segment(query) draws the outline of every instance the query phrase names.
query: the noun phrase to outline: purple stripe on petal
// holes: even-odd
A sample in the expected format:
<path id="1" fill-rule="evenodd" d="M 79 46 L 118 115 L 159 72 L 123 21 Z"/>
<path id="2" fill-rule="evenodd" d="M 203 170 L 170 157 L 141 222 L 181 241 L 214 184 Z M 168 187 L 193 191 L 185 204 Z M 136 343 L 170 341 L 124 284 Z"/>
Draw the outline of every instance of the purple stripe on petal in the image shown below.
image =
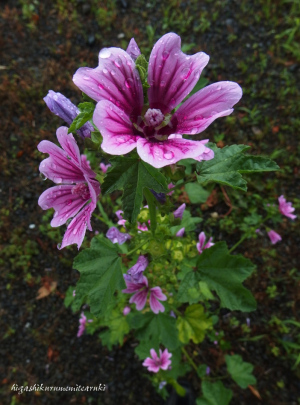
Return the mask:
<path id="1" fill-rule="evenodd" d="M 81 164 L 80 152 L 77 143 L 72 134 L 68 134 L 68 131 L 66 127 L 61 127 L 57 129 L 57 138 L 61 146 L 65 151 L 69 157 L 71 157 L 76 164 L 79 165 Z"/>
<path id="2" fill-rule="evenodd" d="M 170 139 L 160 142 L 153 142 L 146 140 L 148 139 L 140 138 L 137 141 L 137 152 L 142 159 L 143 160 L 156 168 L 160 168 L 177 162 L 182 159 L 195 158 L 202 154 L 205 150 L 205 146 L 201 142 L 197 141 L 193 141 L 184 139 Z"/>
<path id="3" fill-rule="evenodd" d="M 145 306 L 147 300 L 148 290 L 149 289 L 145 289 L 136 293 L 130 298 L 129 303 L 135 303 L 136 305 L 136 309 L 139 311 L 141 311 Z"/>
<path id="4" fill-rule="evenodd" d="M 120 155 L 128 153 L 136 147 L 136 141 L 138 137 L 130 119 L 122 110 L 109 101 L 100 101 L 96 107 L 93 118 L 95 124 L 103 136 L 103 140 L 101 147 L 105 152 L 114 155 Z"/>
<path id="5" fill-rule="evenodd" d="M 169 124 L 170 129 L 173 133 L 186 134 L 191 134 L 193 135 L 204 131 L 216 118 L 226 116 L 232 113 L 233 109 L 231 108 L 242 98 L 242 89 L 237 83 L 228 81 L 215 83 L 200 90 L 183 103 L 173 116 Z"/>
<path id="6" fill-rule="evenodd" d="M 184 54 L 181 50 L 181 40 L 179 36 L 173 33 L 170 33 L 163 36 L 154 46 L 150 56 L 148 74 L 148 82 L 150 86 L 148 93 L 150 108 L 160 109 L 164 114 L 168 113 L 182 101 L 190 92 L 196 84 L 199 79 L 201 72 L 208 62 L 209 58 L 205 53 L 201 52 L 191 56 Z"/>
<path id="7" fill-rule="evenodd" d="M 94 69 L 86 68 L 82 68 L 78 69 L 73 78 L 74 83 L 85 93 L 90 97 L 97 101 L 104 100 L 110 101 L 121 108 L 127 114 L 133 118 L 135 118 L 141 114 L 143 103 L 143 90 L 139 75 L 134 62 L 127 52 L 119 48 L 105 48 L 100 51 L 99 58 L 99 63 L 98 67 Z"/>

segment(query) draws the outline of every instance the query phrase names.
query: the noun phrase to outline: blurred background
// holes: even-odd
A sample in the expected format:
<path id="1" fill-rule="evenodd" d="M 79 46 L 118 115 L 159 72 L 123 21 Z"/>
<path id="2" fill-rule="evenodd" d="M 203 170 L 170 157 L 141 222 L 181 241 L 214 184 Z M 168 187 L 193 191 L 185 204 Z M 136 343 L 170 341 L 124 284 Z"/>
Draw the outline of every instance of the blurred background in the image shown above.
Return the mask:
<path id="1" fill-rule="evenodd" d="M 180 35 L 184 53 L 205 51 L 211 59 L 202 75 L 211 83 L 220 80 L 237 81 L 243 89 L 244 95 L 231 116 L 217 120 L 205 132 L 205 137 L 217 143 L 219 147 L 234 143 L 250 145 L 252 154 L 262 154 L 275 159 L 281 168 L 280 172 L 251 177 L 247 194 L 237 193 L 231 195 L 235 210 L 229 215 L 221 217 L 228 209 L 219 190 L 199 208 L 206 219 L 206 227 L 213 229 L 215 239 L 238 241 L 240 231 L 234 226 L 248 213 L 253 213 L 267 201 L 275 204 L 282 193 L 300 209 L 299 167 L 300 87 L 300 2 L 288 0 L 215 0 L 191 1 L 87 0 L 2 0 L 0 6 L 0 87 L 1 109 L 0 142 L 0 235 L 1 265 L 0 390 L 1 404 L 163 404 L 134 353 L 135 341 L 130 336 L 123 347 L 114 347 L 112 351 L 102 346 L 96 334 L 76 338 L 79 314 L 74 314 L 63 305 L 67 287 L 75 284 L 78 274 L 72 267 L 72 260 L 77 253 L 76 245 L 60 251 L 56 248 L 65 230 L 48 226 L 53 212 L 43 212 L 37 204 L 38 197 L 47 187 L 39 176 L 38 165 L 44 157 L 35 148 L 43 138 L 56 142 L 55 130 L 64 123 L 49 111 L 43 100 L 49 89 L 63 94 L 77 104 L 81 101 L 81 94 L 72 81 L 73 74 L 81 66 L 96 67 L 100 48 L 113 46 L 125 48 L 133 36 L 147 58 L 155 41 L 163 34 L 172 31 Z M 253 405 L 257 404 L 292 405 L 300 404 L 300 315 L 300 278 L 297 263 L 300 241 L 299 226 L 286 218 L 276 228 L 283 240 L 273 247 L 265 236 L 247 241 L 237 249 L 256 263 L 258 269 L 247 283 L 258 302 L 258 311 L 249 315 L 250 322 L 240 313 L 223 314 L 221 325 L 225 350 L 232 348 L 255 366 L 254 373 L 257 379 L 257 391 L 239 389 L 235 384 L 233 405 Z M 29 393 L 20 395 L 10 390 L 13 383 L 20 385 L 39 383 L 58 386 L 95 385 L 106 383 L 106 393 Z M 205 340 L 199 349 L 201 358 L 213 371 L 223 370 L 224 356 L 221 347 L 213 347 Z M 199 393 L 199 383 L 188 375 L 195 394 Z M 107 230 L 94 219 L 93 229 L 101 232 Z"/>

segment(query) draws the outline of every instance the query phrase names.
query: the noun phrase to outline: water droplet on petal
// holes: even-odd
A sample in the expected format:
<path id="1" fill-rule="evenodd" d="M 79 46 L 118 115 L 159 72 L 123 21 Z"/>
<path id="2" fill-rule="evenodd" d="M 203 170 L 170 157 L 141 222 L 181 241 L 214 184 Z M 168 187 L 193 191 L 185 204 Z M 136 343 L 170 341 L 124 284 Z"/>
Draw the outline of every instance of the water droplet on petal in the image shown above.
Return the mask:
<path id="1" fill-rule="evenodd" d="M 165 60 L 168 58 L 170 53 L 168 51 L 164 51 L 162 54 L 162 59 Z"/>
<path id="2" fill-rule="evenodd" d="M 57 210 L 54 214 L 53 218 L 54 216 L 54 218 L 57 217 L 58 213 Z"/>
<path id="3" fill-rule="evenodd" d="M 165 159 L 170 160 L 174 158 L 174 153 L 170 151 L 168 151 L 164 153 L 163 156 Z"/>
<path id="4" fill-rule="evenodd" d="M 121 143 L 125 143 L 126 141 L 126 139 L 119 137 L 116 138 L 117 142 Z"/>
<path id="5" fill-rule="evenodd" d="M 116 71 L 115 70 L 111 70 L 111 73 L 113 76 L 116 75 Z"/>
<path id="6" fill-rule="evenodd" d="M 162 80 L 160 83 L 160 86 L 163 87 L 166 85 L 166 81 Z"/>
<path id="7" fill-rule="evenodd" d="M 90 81 L 90 77 L 88 76 L 83 76 L 83 79 L 88 81 L 89 79 Z"/>
<path id="8" fill-rule="evenodd" d="M 69 218 L 68 220 L 67 218 L 66 224 L 67 226 L 71 223 L 72 219 L 73 218 Z M 68 215 L 67 213 L 66 218 Z"/>
<path id="9" fill-rule="evenodd" d="M 188 78 L 191 74 L 191 69 L 187 67 L 188 68 L 185 68 L 182 70 L 180 75 L 183 80 L 189 79 Z"/>
<path id="10" fill-rule="evenodd" d="M 74 235 L 78 234 L 77 233 L 77 228 L 75 228 L 73 232 Z"/>
<path id="11" fill-rule="evenodd" d="M 53 180 L 53 182 L 57 183 L 61 183 L 62 182 L 62 178 L 58 177 L 54 177 Z"/>
<path id="12" fill-rule="evenodd" d="M 100 51 L 99 56 L 100 58 L 104 58 L 105 59 L 110 57 L 111 55 L 111 53 L 108 48 L 104 48 Z"/>
<path id="13" fill-rule="evenodd" d="M 68 206 L 72 204 L 73 200 L 69 199 L 66 203 Z"/>
<path id="14" fill-rule="evenodd" d="M 100 90 L 104 89 L 104 85 L 100 83 L 99 82 L 98 87 Z"/>
<path id="15" fill-rule="evenodd" d="M 220 87 L 219 85 L 216 89 L 217 91 L 218 89 L 218 91 L 222 89 L 221 85 Z"/>
<path id="16" fill-rule="evenodd" d="M 61 249 L 61 245 L 62 245 L 60 242 L 58 245 L 57 243 L 57 248 L 60 249 Z"/>
<path id="17" fill-rule="evenodd" d="M 105 67 L 103 70 L 104 75 L 105 74 L 109 73 L 108 72 L 108 71 Z"/>
<path id="18" fill-rule="evenodd" d="M 114 62 L 114 63 L 119 69 L 122 65 L 122 60 L 118 57 Z"/>
<path id="19" fill-rule="evenodd" d="M 42 173 L 40 173 L 40 177 L 43 181 L 47 180 L 47 177 Z"/>
<path id="20" fill-rule="evenodd" d="M 58 166 L 53 163 L 51 165 L 51 167 L 54 169 L 58 168 L 56 167 Z"/>
<path id="21" fill-rule="evenodd" d="M 194 76 L 197 78 L 195 79 L 199 79 L 200 75 L 200 71 L 198 70 L 197 69 L 194 73 Z"/>
<path id="22" fill-rule="evenodd" d="M 128 77 L 125 81 L 125 85 L 127 88 L 131 88 L 133 84 L 133 79 L 129 78 Z"/>

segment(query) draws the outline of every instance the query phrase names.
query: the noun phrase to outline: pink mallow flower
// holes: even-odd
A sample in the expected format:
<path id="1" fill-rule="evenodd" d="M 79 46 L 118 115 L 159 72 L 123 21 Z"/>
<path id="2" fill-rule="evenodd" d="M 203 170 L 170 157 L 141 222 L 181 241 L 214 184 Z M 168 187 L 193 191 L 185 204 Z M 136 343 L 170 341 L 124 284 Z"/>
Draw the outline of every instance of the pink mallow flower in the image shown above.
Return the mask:
<path id="1" fill-rule="evenodd" d="M 131 238 L 131 236 L 127 233 L 123 233 L 119 231 L 116 227 L 112 227 L 107 231 L 106 236 L 113 244 L 117 243 L 120 245 L 121 245 L 126 242 L 126 240 L 132 239 Z"/>
<path id="2" fill-rule="evenodd" d="M 82 243 L 87 228 L 92 231 L 91 223 L 90 222 L 92 213 L 95 209 L 100 190 L 99 182 L 95 180 L 96 174 L 92 171 L 85 155 L 81 155 L 76 142 L 72 134 L 68 134 L 68 127 L 60 127 L 57 131 L 57 138 L 62 148 L 47 140 L 40 142 L 37 148 L 40 152 L 49 154 L 48 158 L 43 160 L 40 164 L 39 169 L 42 174 L 58 185 L 43 192 L 39 198 L 38 203 L 43 210 L 54 208 L 55 212 L 51 224 L 52 227 L 57 227 L 65 224 L 68 219 L 73 218 L 68 226 L 59 249 L 72 244 L 76 243 L 79 249 Z"/>
<path id="3" fill-rule="evenodd" d="M 124 219 L 123 218 L 123 211 L 121 210 L 117 210 L 119 211 L 115 211 L 117 212 L 115 213 L 118 219 L 118 224 L 123 226 L 125 227 L 126 220 Z"/>
<path id="4" fill-rule="evenodd" d="M 175 218 L 180 218 L 182 221 L 183 214 L 185 210 L 186 206 L 185 202 L 184 204 L 180 205 L 173 213 Z"/>
<path id="5" fill-rule="evenodd" d="M 272 244 L 276 244 L 278 242 L 282 240 L 281 236 L 273 230 L 269 230 L 271 231 L 267 232 Z"/>
<path id="6" fill-rule="evenodd" d="M 136 308 L 139 312 L 144 308 L 147 300 L 148 293 L 150 290 L 150 307 L 152 311 L 156 314 L 160 312 L 164 312 L 165 308 L 159 301 L 166 301 L 167 299 L 166 295 L 162 293 L 161 288 L 157 286 L 150 289 L 149 290 L 147 277 L 143 276 L 140 282 L 136 283 L 137 282 L 128 281 L 125 276 L 125 281 L 127 288 L 121 291 L 124 293 L 135 294 L 130 298 L 129 303 L 136 303 Z"/>
<path id="7" fill-rule="evenodd" d="M 137 229 L 139 230 L 138 233 L 142 233 L 139 231 L 148 231 L 148 228 L 146 224 L 144 223 L 141 224 L 140 222 L 137 222 Z"/>
<path id="8" fill-rule="evenodd" d="M 286 202 L 286 200 L 282 194 L 278 199 L 279 203 L 279 210 L 281 213 L 283 215 L 292 219 L 293 220 L 298 217 L 295 215 L 291 213 L 294 212 L 295 208 L 293 207 L 291 202 Z"/>
<path id="9" fill-rule="evenodd" d="M 203 253 L 203 250 L 207 249 L 214 245 L 214 243 L 212 243 L 212 238 L 211 236 L 206 244 L 205 245 L 206 237 L 206 236 L 204 232 L 201 232 L 199 235 L 199 242 L 196 244 L 199 254 Z"/>
<path id="10" fill-rule="evenodd" d="M 204 88 L 197 92 L 181 105 L 172 116 L 170 114 L 184 99 L 191 91 L 198 81 L 202 71 L 208 62 L 209 56 L 202 52 L 191 55 L 184 54 L 181 50 L 181 38 L 174 33 L 167 33 L 154 46 L 149 59 L 148 76 L 148 103 L 144 105 L 143 87 L 134 59 L 140 52 L 136 44 L 132 40 L 126 52 L 119 48 L 103 48 L 99 54 L 99 64 L 95 69 L 84 67 L 78 69 L 73 78 L 74 83 L 87 95 L 98 102 L 93 115 L 93 121 L 103 136 L 101 147 L 106 153 L 113 155 L 124 155 L 136 148 L 140 158 L 156 168 L 160 168 L 177 162 L 182 159 L 193 158 L 199 161 L 212 159 L 215 155 L 213 151 L 205 146 L 208 140 L 194 141 L 182 138 L 182 134 L 195 135 L 205 130 L 215 119 L 231 114 L 233 105 L 239 101 L 242 95 L 242 90 L 237 83 L 226 81 L 218 82 Z"/>
<path id="11" fill-rule="evenodd" d="M 109 167 L 111 167 L 111 164 L 109 164 L 105 165 L 104 163 L 100 163 L 99 168 L 100 166 L 100 168 L 104 174 L 106 173 Z"/>
<path id="12" fill-rule="evenodd" d="M 149 263 L 147 257 L 142 255 L 140 255 L 135 265 L 130 268 L 124 276 L 125 280 L 130 281 L 128 282 L 138 283 L 142 282 L 143 278 L 143 273 L 144 271 L 147 267 Z"/>
<path id="13" fill-rule="evenodd" d="M 162 351 L 163 350 L 159 349 L 159 358 L 157 355 L 155 350 L 151 348 L 150 353 L 151 357 L 146 358 L 143 363 L 143 366 L 147 367 L 148 371 L 150 371 L 156 373 L 161 369 L 163 370 L 167 370 L 171 364 L 171 360 L 170 359 L 173 355 L 167 351 L 169 350 L 165 349 L 162 353 Z"/>

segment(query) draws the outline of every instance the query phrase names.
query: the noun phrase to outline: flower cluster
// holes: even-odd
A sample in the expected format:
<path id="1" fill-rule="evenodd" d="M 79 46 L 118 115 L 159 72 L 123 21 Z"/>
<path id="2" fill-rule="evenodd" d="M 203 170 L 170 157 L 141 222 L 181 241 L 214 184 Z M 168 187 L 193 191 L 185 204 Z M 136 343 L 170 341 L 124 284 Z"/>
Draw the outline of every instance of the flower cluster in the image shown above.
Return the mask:
<path id="1" fill-rule="evenodd" d="M 159 357 L 157 354 L 155 350 L 151 348 L 150 353 L 151 357 L 146 358 L 144 362 L 143 361 L 143 366 L 147 367 L 148 371 L 150 371 L 156 373 L 160 370 L 158 369 L 166 370 L 170 367 L 172 354 L 167 351 L 169 350 L 165 349 L 162 353 L 162 351 L 163 350 L 159 349 Z"/>

